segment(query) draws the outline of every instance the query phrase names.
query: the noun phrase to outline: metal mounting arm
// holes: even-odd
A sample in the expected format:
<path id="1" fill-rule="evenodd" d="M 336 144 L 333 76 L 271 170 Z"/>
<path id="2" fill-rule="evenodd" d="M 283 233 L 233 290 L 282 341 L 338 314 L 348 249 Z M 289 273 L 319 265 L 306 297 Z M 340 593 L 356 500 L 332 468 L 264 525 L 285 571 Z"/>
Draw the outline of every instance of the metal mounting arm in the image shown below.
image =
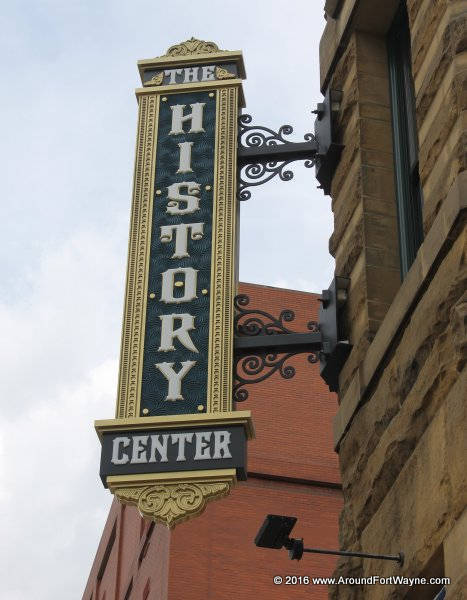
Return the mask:
<path id="1" fill-rule="evenodd" d="M 284 546 L 289 552 L 289 558 L 293 560 L 301 560 L 303 553 L 312 553 L 350 557 L 355 557 L 393 561 L 398 562 L 400 566 L 403 566 L 404 560 L 404 555 L 401 551 L 396 555 L 381 554 L 357 552 L 352 551 L 332 550 L 313 548 L 304 548 L 304 544 L 303 539 L 290 538 L 285 541 Z"/>
<path id="2" fill-rule="evenodd" d="M 319 331 L 315 333 L 294 333 L 267 335 L 263 335 L 256 337 L 235 337 L 234 345 L 235 349 L 238 353 L 253 350 L 273 351 L 278 353 L 283 352 L 292 351 L 296 349 L 302 351 L 319 351 L 322 346 L 322 337 Z"/>

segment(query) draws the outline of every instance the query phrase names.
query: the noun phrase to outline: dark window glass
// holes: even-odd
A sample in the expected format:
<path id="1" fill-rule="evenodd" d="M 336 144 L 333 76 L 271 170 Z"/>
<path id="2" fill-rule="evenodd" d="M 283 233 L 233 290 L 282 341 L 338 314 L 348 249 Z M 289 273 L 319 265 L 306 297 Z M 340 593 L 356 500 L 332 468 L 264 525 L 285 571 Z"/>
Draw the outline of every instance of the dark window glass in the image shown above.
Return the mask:
<path id="1" fill-rule="evenodd" d="M 422 210 L 422 197 L 418 166 L 418 143 L 415 113 L 415 101 L 413 79 L 411 69 L 411 58 L 410 35 L 406 6 L 404 1 L 400 6 L 388 33 L 387 40 L 392 122 L 395 177 L 402 278 L 405 276 L 415 258 L 418 249 L 423 239 Z"/>
<path id="2" fill-rule="evenodd" d="M 108 541 L 105 552 L 104 552 L 97 576 L 97 581 L 101 581 L 103 577 L 115 540 L 116 536 L 116 521 L 115 521 Z"/>
<path id="3" fill-rule="evenodd" d="M 151 538 L 154 528 L 155 524 L 153 521 L 149 526 L 147 532 L 144 543 L 139 556 L 138 565 L 140 566 L 147 552 Z"/>
<path id="4" fill-rule="evenodd" d="M 130 583 L 127 589 L 126 593 L 124 597 L 124 600 L 129 600 L 130 598 L 133 587 L 133 579 L 131 579 Z"/>

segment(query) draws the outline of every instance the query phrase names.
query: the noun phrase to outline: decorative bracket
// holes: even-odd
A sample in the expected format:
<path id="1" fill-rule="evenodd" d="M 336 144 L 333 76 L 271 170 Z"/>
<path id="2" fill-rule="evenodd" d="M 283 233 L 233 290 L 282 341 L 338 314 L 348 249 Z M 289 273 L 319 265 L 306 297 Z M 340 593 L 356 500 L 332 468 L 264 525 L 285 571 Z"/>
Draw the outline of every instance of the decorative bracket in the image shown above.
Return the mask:
<path id="1" fill-rule="evenodd" d="M 308 354 L 307 361 L 312 364 L 320 362 L 320 374 L 331 391 L 338 391 L 339 373 L 352 348 L 343 330 L 341 314 L 346 302 L 350 279 L 342 277 L 334 277 L 329 288 L 323 291 L 320 299 L 319 322 L 311 321 L 307 324 L 308 333 L 293 332 L 288 326 L 296 317 L 291 309 L 284 309 L 277 318 L 263 310 L 249 307 L 250 298 L 243 294 L 235 297 L 234 305 L 237 312 L 234 321 L 234 347 L 235 359 L 233 397 L 234 402 L 242 402 L 248 399 L 249 394 L 245 386 L 264 381 L 277 372 L 286 380 L 295 376 L 295 368 L 287 363 L 292 356 L 304 353 Z"/>
<path id="2" fill-rule="evenodd" d="M 252 117 L 247 114 L 240 116 L 238 136 L 238 200 L 248 200 L 251 196 L 251 192 L 248 188 L 260 185 L 269 181 L 278 175 L 281 180 L 288 181 L 293 178 L 293 172 L 285 168 L 294 161 L 303 160 L 306 168 L 316 167 L 316 177 L 325 194 L 330 194 L 332 178 L 340 158 L 344 146 L 336 141 L 338 137 L 337 124 L 342 98 L 342 92 L 327 88 L 323 102 L 317 104 L 316 110 L 312 111 L 316 116 L 314 128 L 316 133 L 308 133 L 304 135 L 305 142 L 292 142 L 284 137 L 292 134 L 293 128 L 289 125 L 284 125 L 276 132 L 264 126 L 251 125 Z"/>
<path id="3" fill-rule="evenodd" d="M 289 359 L 297 354 L 308 353 L 308 363 L 318 363 L 322 342 L 318 324 L 311 320 L 307 326 L 310 333 L 299 333 L 291 330 L 284 324 L 292 322 L 295 318 L 294 312 L 289 309 L 282 310 L 277 319 L 264 310 L 247 308 L 251 299 L 246 295 L 238 295 L 234 300 L 234 304 L 237 311 L 234 321 L 234 332 L 235 366 L 234 377 L 233 398 L 235 402 L 242 402 L 248 399 L 249 394 L 245 386 L 263 381 L 277 372 L 285 379 L 289 379 L 295 376 L 295 367 L 286 364 Z"/>
<path id="4" fill-rule="evenodd" d="M 239 117 L 238 168 L 239 172 L 238 183 L 238 200 L 247 200 L 251 197 L 251 193 L 247 188 L 260 185 L 269 181 L 277 175 L 284 181 L 290 181 L 293 177 L 293 172 L 286 169 L 289 164 L 297 160 L 304 160 L 307 168 L 314 166 L 318 148 L 318 144 L 315 137 L 311 132 L 304 135 L 305 142 L 292 142 L 284 138 L 293 132 L 293 128 L 289 125 L 284 125 L 276 132 L 264 126 L 250 125 L 252 121 L 251 115 L 246 114 Z"/>

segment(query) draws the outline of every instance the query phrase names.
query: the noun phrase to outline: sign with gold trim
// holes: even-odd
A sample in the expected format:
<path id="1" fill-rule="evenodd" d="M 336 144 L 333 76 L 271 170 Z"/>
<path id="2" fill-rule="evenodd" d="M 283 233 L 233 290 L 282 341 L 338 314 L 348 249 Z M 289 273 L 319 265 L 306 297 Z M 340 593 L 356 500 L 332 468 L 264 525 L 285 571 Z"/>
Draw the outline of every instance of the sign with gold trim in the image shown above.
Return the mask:
<path id="1" fill-rule="evenodd" d="M 143 88 L 136 90 L 139 113 L 127 278 L 116 416 L 113 420 L 97 421 L 95 426 L 102 443 L 101 472 L 102 481 L 121 501 L 136 504 L 143 515 L 171 526 L 203 511 L 206 501 L 228 494 L 237 478 L 246 478 L 246 441 L 254 435 L 249 411 L 232 411 L 233 330 L 234 304 L 237 282 L 237 217 L 236 180 L 238 107 L 243 106 L 242 79 L 245 75 L 241 52 L 220 51 L 215 44 L 193 39 L 171 47 L 163 57 L 138 62 Z"/>

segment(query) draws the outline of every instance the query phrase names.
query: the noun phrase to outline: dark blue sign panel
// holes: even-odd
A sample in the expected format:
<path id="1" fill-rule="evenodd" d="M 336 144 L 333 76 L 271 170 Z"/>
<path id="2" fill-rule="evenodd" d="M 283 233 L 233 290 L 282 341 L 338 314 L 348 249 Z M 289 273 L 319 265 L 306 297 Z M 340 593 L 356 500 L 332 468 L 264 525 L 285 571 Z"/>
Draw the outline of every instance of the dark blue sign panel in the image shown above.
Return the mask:
<path id="1" fill-rule="evenodd" d="M 105 487 L 107 476 L 130 475 L 218 469 L 236 469 L 237 477 L 242 480 L 246 479 L 246 433 L 243 425 L 209 426 L 191 428 L 178 428 L 141 431 L 124 431 L 104 433 L 102 437 L 102 449 L 100 474 Z"/>
<path id="2" fill-rule="evenodd" d="M 149 416 L 206 412 L 207 394 L 211 266 L 216 110 L 216 94 L 207 92 L 194 92 L 164 96 L 160 102 L 150 254 L 149 262 L 147 307 L 141 390 L 140 416 Z"/>

